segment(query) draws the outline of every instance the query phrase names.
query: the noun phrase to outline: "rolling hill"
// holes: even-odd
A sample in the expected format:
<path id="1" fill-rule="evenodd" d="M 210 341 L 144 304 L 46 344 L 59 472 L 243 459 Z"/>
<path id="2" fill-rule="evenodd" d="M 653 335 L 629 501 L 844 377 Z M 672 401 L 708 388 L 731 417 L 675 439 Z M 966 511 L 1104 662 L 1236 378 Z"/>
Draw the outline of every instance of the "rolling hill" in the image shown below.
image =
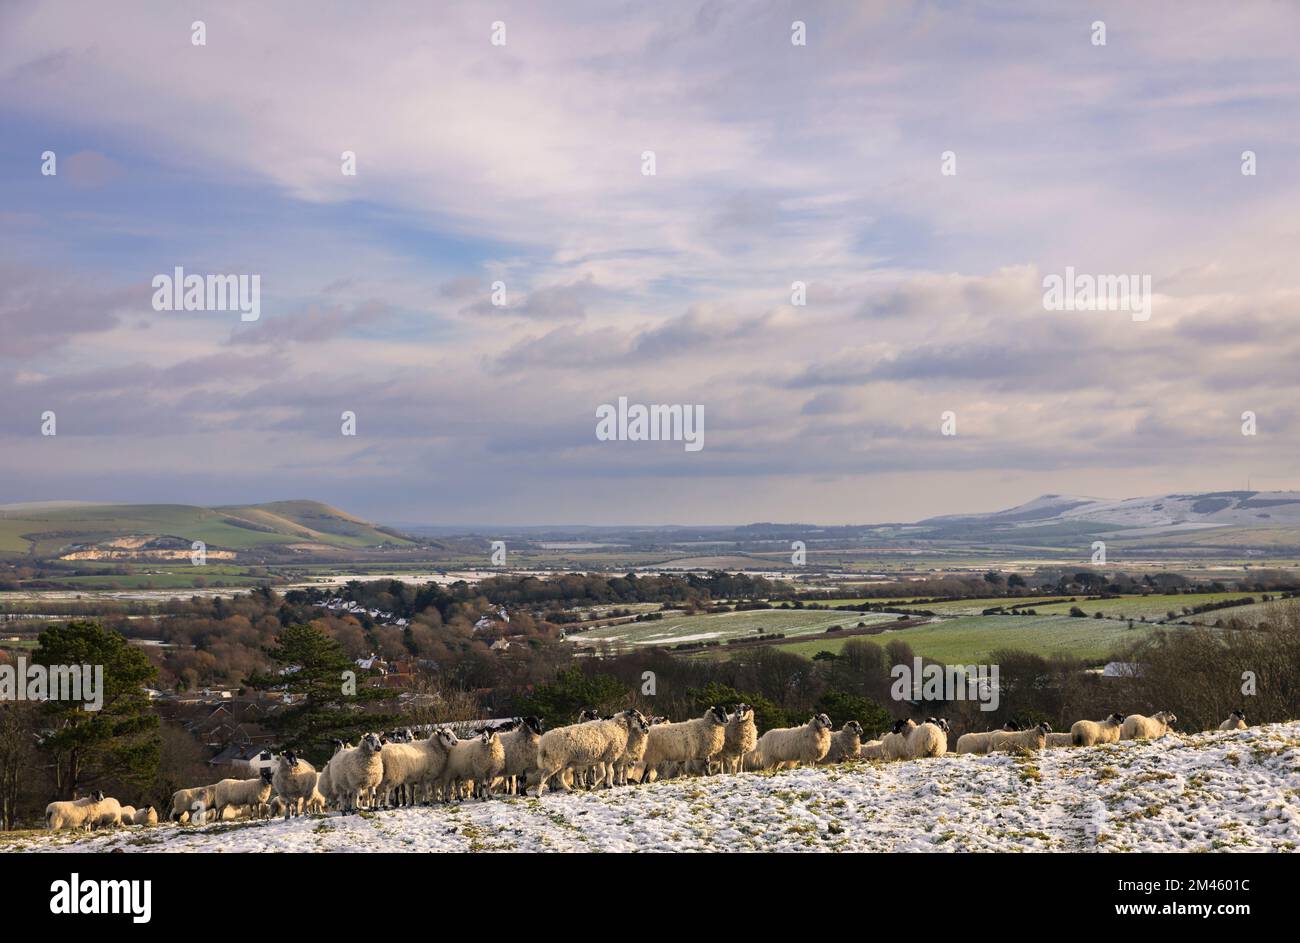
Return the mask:
<path id="1" fill-rule="evenodd" d="M 392 549 L 416 546 L 411 539 L 321 503 L 309 501 L 284 501 L 258 505 L 226 506 L 78 504 L 63 502 L 0 506 L 0 555 L 81 560 L 151 559 L 160 560 L 188 558 L 192 541 L 204 541 L 210 557 L 218 559 L 295 555 L 316 552 Z"/>
<path id="2" fill-rule="evenodd" d="M 1300 491 L 1224 491 L 1168 494 L 1117 500 L 1050 494 L 1005 510 L 988 513 L 938 516 L 917 522 L 915 534 L 936 538 L 1034 543 L 1067 535 L 1109 537 L 1153 547 L 1175 546 L 1240 548 L 1245 547 L 1300 548 Z"/>

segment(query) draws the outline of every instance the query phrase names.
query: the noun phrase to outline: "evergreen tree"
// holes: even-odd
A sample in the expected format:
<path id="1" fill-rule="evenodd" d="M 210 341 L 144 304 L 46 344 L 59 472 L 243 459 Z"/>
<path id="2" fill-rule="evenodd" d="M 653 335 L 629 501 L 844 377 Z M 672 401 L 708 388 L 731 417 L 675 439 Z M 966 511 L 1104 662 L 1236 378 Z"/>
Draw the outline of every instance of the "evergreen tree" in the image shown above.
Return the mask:
<path id="1" fill-rule="evenodd" d="M 156 680 L 157 671 L 140 648 L 131 646 L 120 633 L 104 630 L 97 622 L 74 620 L 63 626 L 52 626 L 41 633 L 31 661 L 44 666 L 103 666 L 102 708 L 97 711 L 85 711 L 83 702 L 49 701 L 43 705 L 42 731 L 39 746 L 52 759 L 57 795 L 69 800 L 85 785 L 109 778 L 142 786 L 155 776 L 159 757 L 158 717 L 152 712 L 144 687 Z"/>
<path id="2" fill-rule="evenodd" d="M 266 717 L 266 725 L 280 736 L 282 748 L 293 749 L 314 762 L 326 761 L 332 753 L 331 744 L 333 739 L 354 740 L 367 732 L 386 729 L 394 724 L 396 715 L 365 710 L 365 706 L 393 698 L 393 691 L 366 686 L 359 675 L 365 674 L 347 657 L 339 643 L 314 626 L 297 624 L 286 627 L 276 639 L 276 646 L 267 650 L 269 657 L 279 667 L 278 671 L 250 676 L 245 683 L 258 690 L 283 689 L 286 695 L 286 707 Z"/>
<path id="3" fill-rule="evenodd" d="M 604 674 L 586 675 L 577 667 L 560 672 L 553 683 L 539 685 L 529 694 L 518 700 L 519 714 L 539 716 L 545 720 L 548 728 L 574 722 L 583 708 L 593 708 L 606 715 L 627 706 L 630 692 L 617 678 Z"/>

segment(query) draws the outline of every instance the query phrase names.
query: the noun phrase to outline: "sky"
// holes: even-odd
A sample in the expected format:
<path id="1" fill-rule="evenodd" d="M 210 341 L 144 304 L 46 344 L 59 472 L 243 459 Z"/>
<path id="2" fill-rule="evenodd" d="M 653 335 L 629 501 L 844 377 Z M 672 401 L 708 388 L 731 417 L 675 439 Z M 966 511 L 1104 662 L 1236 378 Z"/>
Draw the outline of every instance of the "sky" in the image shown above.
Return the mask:
<path id="1" fill-rule="evenodd" d="M 1299 488 L 1300 305 L 1300 6 L 1287 3 L 716 2 L 590 3 L 6 2 L 0 16 L 0 503 L 54 500 L 218 504 L 313 498 L 386 523 L 599 524 L 870 523 L 1003 508 L 1049 492 L 1116 498 L 1178 491 Z M 243 322 L 238 311 L 156 311 L 152 280 L 180 265 L 187 273 L 259 276 L 261 317 Z M 597 409 L 620 400 L 703 410 L 704 446 L 597 438 Z M 1150 277 L 1150 319 L 1119 310 L 1053 310 L 1044 304 L 1044 278 L 1067 272 Z"/>

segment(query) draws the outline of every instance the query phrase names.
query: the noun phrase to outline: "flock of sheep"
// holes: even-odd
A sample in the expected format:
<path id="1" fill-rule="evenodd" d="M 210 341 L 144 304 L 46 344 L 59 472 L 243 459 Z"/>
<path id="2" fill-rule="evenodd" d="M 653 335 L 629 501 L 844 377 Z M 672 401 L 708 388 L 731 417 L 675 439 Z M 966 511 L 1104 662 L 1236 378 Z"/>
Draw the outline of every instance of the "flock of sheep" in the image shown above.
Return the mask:
<path id="1" fill-rule="evenodd" d="M 343 813 L 502 794 L 540 796 L 549 788 L 561 791 L 649 782 L 660 778 L 753 770 L 772 770 L 861 759 L 894 760 L 942 756 L 948 752 L 949 724 L 942 718 L 897 721 L 889 732 L 863 743 L 861 724 L 850 720 L 836 732 L 827 714 L 817 713 L 803 726 L 771 729 L 759 736 L 752 707 L 742 704 L 727 707 L 711 706 L 700 718 L 679 722 L 647 717 L 632 708 L 607 717 L 585 710 L 577 723 L 544 731 L 538 717 L 522 717 L 461 739 L 448 729 L 434 729 L 427 738 L 417 738 L 407 729 L 388 738 L 369 732 L 354 746 L 336 740 L 334 754 L 320 771 L 290 750 L 252 779 L 223 779 L 216 784 L 179 790 L 172 796 L 171 821 L 197 823 L 339 810 Z M 1153 716 L 1112 714 L 1101 721 L 1078 720 L 1068 733 L 1053 733 L 1047 722 L 1020 731 L 1012 723 L 1000 730 L 962 735 L 954 747 L 957 754 L 1040 750 L 1051 746 L 1083 746 L 1165 736 L 1178 719 L 1164 710 Z M 97 793 L 81 800 L 49 803 L 45 816 L 49 829 L 85 829 L 158 824 L 154 808 L 137 810 Z M 1246 729 L 1245 713 L 1238 709 L 1218 729 Z"/>

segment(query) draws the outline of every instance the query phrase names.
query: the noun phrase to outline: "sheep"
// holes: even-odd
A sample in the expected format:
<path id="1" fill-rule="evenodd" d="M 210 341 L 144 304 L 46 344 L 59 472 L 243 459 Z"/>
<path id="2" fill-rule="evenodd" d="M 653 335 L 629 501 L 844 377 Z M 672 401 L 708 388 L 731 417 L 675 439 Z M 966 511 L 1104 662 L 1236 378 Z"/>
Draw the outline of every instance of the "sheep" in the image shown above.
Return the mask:
<path id="1" fill-rule="evenodd" d="M 614 785 L 627 785 L 629 770 L 641 764 L 648 744 L 650 724 L 644 717 L 634 719 L 630 724 L 627 744 L 624 750 L 614 761 Z"/>
<path id="2" fill-rule="evenodd" d="M 214 786 L 210 785 L 177 790 L 172 797 L 172 809 L 170 817 L 173 822 L 183 822 L 187 821 L 194 802 L 201 801 L 208 807 L 212 804 L 214 797 Z"/>
<path id="3" fill-rule="evenodd" d="M 160 820 L 157 812 L 153 806 L 144 809 L 140 809 L 135 812 L 134 825 L 152 826 L 156 826 Z"/>
<path id="4" fill-rule="evenodd" d="M 308 762 L 299 758 L 293 750 L 286 750 L 282 755 L 271 780 L 275 791 L 285 802 L 285 820 L 299 813 L 299 802 L 309 797 L 317 785 L 318 776 L 314 767 Z"/>
<path id="5" fill-rule="evenodd" d="M 738 705 L 728 719 L 725 731 L 723 748 L 718 755 L 722 771 L 730 773 L 739 772 L 743 763 L 744 756 L 756 748 L 758 737 L 753 708 L 743 703 Z"/>
<path id="6" fill-rule="evenodd" d="M 700 718 L 678 723 L 664 723 L 650 726 L 642 761 L 645 768 L 642 780 L 653 779 L 665 775 L 668 764 L 675 764 L 680 771 L 694 763 L 707 770 L 709 762 L 722 750 L 725 742 L 725 732 L 728 716 L 723 708 L 715 705 L 708 708 Z"/>
<path id="7" fill-rule="evenodd" d="M 884 759 L 883 744 L 880 739 L 875 739 L 862 744 L 859 756 L 863 759 Z"/>
<path id="8" fill-rule="evenodd" d="M 372 791 L 381 784 L 383 777 L 382 743 L 376 733 L 367 733 L 356 748 L 343 750 L 335 754 L 324 768 L 329 773 L 328 784 L 339 800 L 342 813 L 356 812 L 363 796 L 369 797 Z M 312 790 L 308 790 L 303 798 L 310 798 Z"/>
<path id="9" fill-rule="evenodd" d="M 121 806 L 121 820 L 120 824 L 124 826 L 130 826 L 134 825 L 134 819 L 136 811 L 134 806 Z"/>
<path id="10" fill-rule="evenodd" d="M 966 733 L 957 739 L 956 754 L 965 754 L 969 753 L 984 754 L 989 752 L 990 742 L 994 731 Z M 1006 722 L 1002 728 L 1003 731 L 1014 732 L 1019 730 L 1019 726 L 1012 722 Z"/>
<path id="11" fill-rule="evenodd" d="M 1218 730 L 1242 730 L 1247 729 L 1244 710 L 1238 709 L 1233 711 L 1225 721 L 1219 726 Z"/>
<path id="12" fill-rule="evenodd" d="M 255 812 L 266 806 L 270 799 L 272 788 L 272 770 L 263 767 L 259 776 L 251 779 L 224 779 L 215 784 L 213 806 L 219 821 L 227 806 L 249 806 Z"/>
<path id="13" fill-rule="evenodd" d="M 537 751 L 542 733 L 541 720 L 533 715 L 516 719 L 510 728 L 501 734 L 501 741 L 505 754 L 505 764 L 502 772 L 506 794 L 516 794 L 525 787 L 528 777 L 537 767 Z"/>
<path id="14" fill-rule="evenodd" d="M 467 787 L 472 794 L 476 794 L 485 799 L 494 794 L 494 783 L 501 774 L 505 764 L 505 753 L 499 733 L 490 730 L 465 741 L 456 740 L 451 746 L 440 779 L 444 802 L 450 802 L 453 795 L 458 795 L 462 787 Z"/>
<path id="15" fill-rule="evenodd" d="M 909 756 L 908 739 L 911 733 L 916 727 L 915 722 L 909 719 L 896 721 L 890 732 L 881 738 L 881 748 L 882 758 L 889 760 L 905 759 Z"/>
<path id="16" fill-rule="evenodd" d="M 1172 712 L 1161 711 L 1150 717 L 1138 714 L 1130 715 L 1124 719 L 1120 735 L 1120 740 L 1145 739 L 1153 739 L 1165 736 L 1176 722 L 1177 718 Z"/>
<path id="17" fill-rule="evenodd" d="M 1076 721 L 1072 726 L 1070 732 L 1073 746 L 1090 746 L 1098 744 L 1113 743 L 1119 740 L 1122 726 L 1124 722 L 1123 716 L 1117 713 L 1112 713 L 1099 723 L 1088 720 Z"/>
<path id="18" fill-rule="evenodd" d="M 1045 747 L 1048 735 L 1051 731 L 1050 723 L 1042 722 L 1036 726 L 1017 732 L 995 731 L 992 735 L 990 743 L 990 752 L 1022 750 L 1034 751 L 1041 750 Z"/>
<path id="19" fill-rule="evenodd" d="M 908 758 L 935 757 L 947 754 L 947 734 L 950 728 L 946 720 L 941 718 L 929 718 L 927 721 L 909 730 L 906 741 Z"/>
<path id="20" fill-rule="evenodd" d="M 1047 734 L 1045 746 L 1049 748 L 1064 747 L 1068 747 L 1073 746 L 1073 734 L 1069 732 L 1054 732 Z"/>
<path id="21" fill-rule="evenodd" d="M 418 790 L 431 788 L 433 781 L 441 776 L 449 752 L 457 738 L 448 730 L 435 730 L 427 739 L 385 744 L 381 752 L 383 775 L 379 787 L 380 801 L 387 806 L 391 800 L 399 805 L 412 805 L 419 799 Z M 321 776 L 321 792 L 325 793 L 330 785 L 326 777 L 329 772 L 328 766 Z"/>
<path id="22" fill-rule="evenodd" d="M 606 787 L 613 785 L 614 765 L 626 751 L 631 729 L 634 725 L 646 725 L 645 717 L 638 711 L 631 709 L 616 714 L 612 719 L 592 721 L 552 729 L 541 735 L 537 751 L 537 796 L 545 791 L 548 782 L 555 778 L 563 792 L 572 789 L 563 774 L 575 770 L 583 770 L 600 764 L 604 765 Z"/>
<path id="23" fill-rule="evenodd" d="M 805 724 L 799 727 L 770 729 L 760 737 L 754 751 L 758 755 L 762 768 L 784 769 L 804 764 L 815 764 L 827 755 L 831 742 L 831 721 L 825 713 L 817 713 Z"/>
<path id="24" fill-rule="evenodd" d="M 855 720 L 850 720 L 844 724 L 840 730 L 832 735 L 829 749 L 822 762 L 829 764 L 858 759 L 861 754 L 861 744 L 862 726 Z"/>
<path id="25" fill-rule="evenodd" d="M 45 817 L 47 828 L 53 831 L 65 829 L 84 829 L 88 831 L 105 824 L 121 823 L 120 806 L 116 800 L 106 798 L 102 792 L 95 792 L 90 796 L 70 801 L 55 801 L 48 804 L 45 811 Z M 114 815 L 117 817 L 111 821 L 104 821 Z"/>

